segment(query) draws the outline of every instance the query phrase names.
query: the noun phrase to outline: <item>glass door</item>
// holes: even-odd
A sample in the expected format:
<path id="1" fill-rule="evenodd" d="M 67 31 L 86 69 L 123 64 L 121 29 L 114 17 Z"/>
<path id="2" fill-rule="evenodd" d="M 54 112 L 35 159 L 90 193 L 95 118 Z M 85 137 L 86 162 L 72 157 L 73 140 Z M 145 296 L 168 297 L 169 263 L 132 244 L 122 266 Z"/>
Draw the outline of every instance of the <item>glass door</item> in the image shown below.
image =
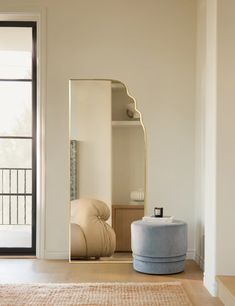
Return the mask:
<path id="1" fill-rule="evenodd" d="M 19 254 L 35 254 L 36 250 L 36 22 L 7 22 L 1 21 L 0 24 L 0 254 L 6 254 L 10 255 Z"/>

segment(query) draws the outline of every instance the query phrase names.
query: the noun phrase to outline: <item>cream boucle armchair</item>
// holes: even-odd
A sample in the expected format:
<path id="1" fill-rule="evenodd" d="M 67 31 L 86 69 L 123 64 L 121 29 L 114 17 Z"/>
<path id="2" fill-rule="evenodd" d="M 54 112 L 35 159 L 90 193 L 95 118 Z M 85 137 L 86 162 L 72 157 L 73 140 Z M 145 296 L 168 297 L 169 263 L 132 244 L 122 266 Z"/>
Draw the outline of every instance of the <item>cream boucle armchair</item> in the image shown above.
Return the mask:
<path id="1" fill-rule="evenodd" d="M 115 233 L 111 226 L 105 222 L 109 218 L 110 214 L 108 206 L 103 202 L 98 200 L 92 199 L 79 199 L 71 202 L 71 258 L 88 258 L 95 257 L 95 258 L 111 256 L 114 252 L 116 247 L 116 238 Z"/>

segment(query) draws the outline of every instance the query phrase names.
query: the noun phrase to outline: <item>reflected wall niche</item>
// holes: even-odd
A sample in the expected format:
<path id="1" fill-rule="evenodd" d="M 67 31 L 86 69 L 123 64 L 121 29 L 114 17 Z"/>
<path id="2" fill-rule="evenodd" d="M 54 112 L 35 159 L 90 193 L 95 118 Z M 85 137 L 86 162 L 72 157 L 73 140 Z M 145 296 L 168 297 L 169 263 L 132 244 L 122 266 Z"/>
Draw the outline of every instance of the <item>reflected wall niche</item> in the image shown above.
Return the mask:
<path id="1" fill-rule="evenodd" d="M 70 262 L 80 262 L 85 259 L 91 262 L 120 262 L 132 260 L 131 249 L 131 240 L 130 223 L 143 217 L 145 208 L 146 162 L 146 137 L 141 114 L 137 109 L 135 99 L 128 94 L 126 86 L 117 80 L 70 80 L 70 188 Z"/>

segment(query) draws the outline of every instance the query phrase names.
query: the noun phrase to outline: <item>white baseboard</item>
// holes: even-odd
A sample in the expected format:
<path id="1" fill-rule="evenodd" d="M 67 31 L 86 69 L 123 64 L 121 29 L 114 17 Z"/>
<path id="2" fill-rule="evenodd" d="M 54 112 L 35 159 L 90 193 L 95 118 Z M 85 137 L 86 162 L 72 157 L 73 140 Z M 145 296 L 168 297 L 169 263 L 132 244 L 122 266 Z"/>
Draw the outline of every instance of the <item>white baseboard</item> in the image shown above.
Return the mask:
<path id="1" fill-rule="evenodd" d="M 197 253 L 195 255 L 195 260 L 202 270 L 204 271 L 204 257 L 200 255 Z"/>
<path id="2" fill-rule="evenodd" d="M 59 252 L 49 251 L 45 250 L 44 254 L 44 258 L 46 259 L 63 260 L 69 260 L 69 256 L 68 252 Z"/>
<path id="3" fill-rule="evenodd" d="M 213 297 L 216 297 L 217 295 L 217 291 L 218 293 L 217 288 L 218 290 L 217 286 L 217 283 L 214 279 L 210 279 L 208 278 L 204 275 L 203 281 L 204 285 L 209 292 Z"/>
<path id="4" fill-rule="evenodd" d="M 187 260 L 195 260 L 195 250 L 187 250 L 186 257 Z"/>

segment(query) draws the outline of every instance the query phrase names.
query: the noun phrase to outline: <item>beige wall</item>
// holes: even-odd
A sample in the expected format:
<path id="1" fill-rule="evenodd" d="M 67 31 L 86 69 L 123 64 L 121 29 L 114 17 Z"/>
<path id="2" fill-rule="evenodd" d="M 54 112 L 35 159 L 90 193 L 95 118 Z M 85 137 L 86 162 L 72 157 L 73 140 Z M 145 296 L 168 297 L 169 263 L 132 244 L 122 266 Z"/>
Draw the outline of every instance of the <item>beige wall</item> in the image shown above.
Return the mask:
<path id="1" fill-rule="evenodd" d="M 46 204 L 45 245 L 47 257 L 65 257 L 68 252 L 68 204 L 69 192 L 68 169 L 68 86 L 70 78 L 110 78 L 120 80 L 128 86 L 131 94 L 136 98 L 139 110 L 142 112 L 147 132 L 148 148 L 148 197 L 149 213 L 152 213 L 154 205 L 164 206 L 166 214 L 185 220 L 189 224 L 188 249 L 194 251 L 194 136 L 195 68 L 195 30 L 196 0 L 190 0 L 122 0 L 118 1 L 110 0 L 93 1 L 89 0 L 36 0 L 32 1 L 14 0 L 8 2 L 0 0 L 0 10 L 15 11 L 35 6 L 36 11 L 42 6 L 46 8 L 47 19 L 46 32 L 46 125 L 45 129 L 46 145 Z"/>
<path id="2" fill-rule="evenodd" d="M 216 240 L 217 244 L 216 248 L 217 258 L 217 274 L 235 275 L 235 259 L 234 227 L 234 216 L 235 190 L 234 186 L 235 178 L 235 122 L 234 118 L 235 114 L 235 102 L 234 104 L 235 88 L 234 84 L 235 76 L 235 63 L 234 59 L 235 49 L 235 36 L 234 32 L 235 24 L 234 14 L 235 10 L 235 2 L 232 0 L 219 0 L 218 3 L 218 52 L 217 56 L 218 66 L 217 70 L 218 76 L 218 81 L 217 93 L 218 97 L 217 104 L 217 194 L 216 231 L 217 235 Z"/>

